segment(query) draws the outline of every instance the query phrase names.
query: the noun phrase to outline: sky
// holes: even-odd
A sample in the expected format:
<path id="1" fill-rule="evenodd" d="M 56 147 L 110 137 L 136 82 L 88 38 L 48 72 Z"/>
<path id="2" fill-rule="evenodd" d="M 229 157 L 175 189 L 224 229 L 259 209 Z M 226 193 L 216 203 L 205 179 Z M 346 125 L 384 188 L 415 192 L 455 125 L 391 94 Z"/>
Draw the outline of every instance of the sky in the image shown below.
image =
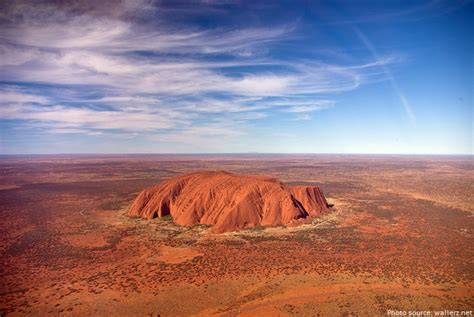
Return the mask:
<path id="1" fill-rule="evenodd" d="M 473 154 L 473 2 L 465 1 L 156 1 L 149 0 L 105 1 L 14 1 L 0 1 L 0 154 L 111 153 L 348 153 L 403 154 Z"/>

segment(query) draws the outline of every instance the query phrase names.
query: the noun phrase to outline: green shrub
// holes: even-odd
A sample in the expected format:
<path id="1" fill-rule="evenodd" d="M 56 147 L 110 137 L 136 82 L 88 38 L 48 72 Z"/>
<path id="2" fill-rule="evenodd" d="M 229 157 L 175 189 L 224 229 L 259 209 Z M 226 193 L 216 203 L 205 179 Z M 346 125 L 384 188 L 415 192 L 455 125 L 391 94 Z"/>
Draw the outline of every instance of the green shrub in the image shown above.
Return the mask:
<path id="1" fill-rule="evenodd" d="M 171 214 L 164 216 L 159 219 L 163 221 L 172 222 L 173 220 L 173 219 L 171 215 Z"/>
<path id="2" fill-rule="evenodd" d="M 249 230 L 254 231 L 264 231 L 265 229 L 265 227 L 259 224 L 260 225 L 256 225 L 256 226 L 249 229 Z"/>

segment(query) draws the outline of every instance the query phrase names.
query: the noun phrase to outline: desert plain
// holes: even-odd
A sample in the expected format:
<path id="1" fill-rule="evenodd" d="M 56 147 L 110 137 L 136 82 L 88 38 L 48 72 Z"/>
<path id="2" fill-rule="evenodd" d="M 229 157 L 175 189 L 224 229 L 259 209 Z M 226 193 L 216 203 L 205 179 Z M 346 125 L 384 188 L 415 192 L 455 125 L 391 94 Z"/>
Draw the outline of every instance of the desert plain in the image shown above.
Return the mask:
<path id="1" fill-rule="evenodd" d="M 474 172 L 472 156 L 293 155 L 245 154 L 239 155 L 86 155 L 4 156 L 0 158 L 0 316 L 387 316 L 392 311 L 418 313 L 440 311 L 472 311 L 474 306 Z M 141 190 L 176 175 L 201 170 L 223 170 L 238 174 L 272 176 L 289 185 L 315 185 L 320 187 L 332 207 L 330 212 L 302 226 L 256 227 L 248 230 L 214 234 L 209 226 L 199 225 L 184 227 L 175 225 L 169 217 L 149 220 L 125 216 L 132 202 Z"/>

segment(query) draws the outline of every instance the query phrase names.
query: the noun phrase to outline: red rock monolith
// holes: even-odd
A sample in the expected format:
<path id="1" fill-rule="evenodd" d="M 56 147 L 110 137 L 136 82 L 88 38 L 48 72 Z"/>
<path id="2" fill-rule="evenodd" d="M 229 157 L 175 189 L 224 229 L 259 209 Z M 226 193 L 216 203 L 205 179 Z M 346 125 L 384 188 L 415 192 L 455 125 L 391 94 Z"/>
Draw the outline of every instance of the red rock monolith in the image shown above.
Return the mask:
<path id="1" fill-rule="evenodd" d="M 186 226 L 197 224 L 213 225 L 212 232 L 219 233 L 233 231 L 254 227 L 258 225 L 269 226 L 296 224 L 312 216 L 316 216 L 328 210 L 328 204 L 321 190 L 314 186 L 304 186 L 288 187 L 276 179 L 262 176 L 241 176 L 222 171 L 211 171 L 207 172 L 197 172 L 171 178 L 155 186 L 143 190 L 134 201 L 128 213 L 129 216 L 137 216 L 148 219 L 170 215 L 176 224 Z"/>

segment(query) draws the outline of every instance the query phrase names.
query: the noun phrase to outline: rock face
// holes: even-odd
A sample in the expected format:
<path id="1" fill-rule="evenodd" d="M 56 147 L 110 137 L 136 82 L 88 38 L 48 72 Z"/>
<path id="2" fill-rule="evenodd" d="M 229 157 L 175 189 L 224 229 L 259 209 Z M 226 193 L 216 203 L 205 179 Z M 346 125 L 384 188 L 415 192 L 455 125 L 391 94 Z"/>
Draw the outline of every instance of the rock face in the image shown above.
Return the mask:
<path id="1" fill-rule="evenodd" d="M 244 176 L 236 175 L 222 171 L 214 171 L 210 172 L 198 172 L 172 178 L 152 187 L 143 190 L 134 201 L 128 213 L 129 216 L 137 216 L 148 219 L 170 215 L 175 223 L 179 225 L 188 226 L 195 224 L 205 224 L 213 226 L 213 232 L 219 233 L 254 227 L 258 225 L 271 226 L 293 224 L 304 221 L 308 216 L 316 216 L 328 210 L 328 204 L 322 192 L 318 187 L 308 186 L 302 186 L 288 187 L 274 178 L 258 176 Z"/>

